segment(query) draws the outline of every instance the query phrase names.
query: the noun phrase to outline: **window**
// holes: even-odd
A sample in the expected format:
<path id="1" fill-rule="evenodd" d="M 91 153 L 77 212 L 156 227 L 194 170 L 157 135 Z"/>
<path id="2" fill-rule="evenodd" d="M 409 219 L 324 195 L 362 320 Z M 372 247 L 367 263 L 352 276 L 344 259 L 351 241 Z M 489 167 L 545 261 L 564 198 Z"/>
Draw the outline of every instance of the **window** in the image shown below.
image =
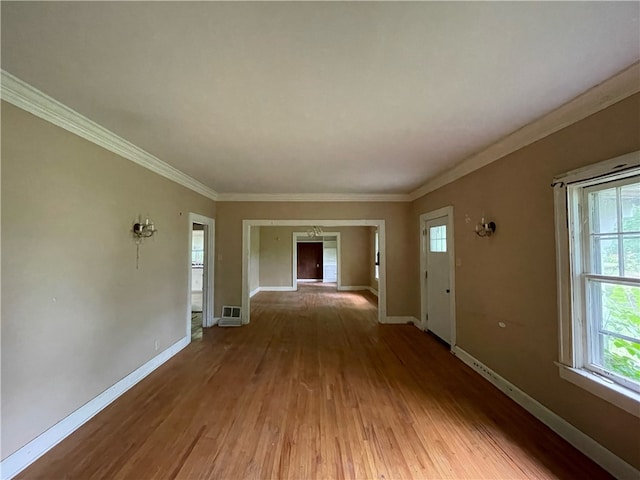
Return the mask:
<path id="1" fill-rule="evenodd" d="M 379 278 L 379 267 L 380 263 L 379 258 L 380 258 L 379 247 L 379 237 L 378 230 L 376 229 L 374 237 L 374 254 L 375 256 L 374 260 L 375 270 L 374 275 L 375 273 L 375 279 L 378 280 Z"/>
<path id="2" fill-rule="evenodd" d="M 589 368 L 639 392 L 640 389 L 640 175 L 615 182 L 609 182 L 583 188 L 582 211 L 584 259 L 581 287 L 585 294 L 587 330 L 587 364 Z"/>
<path id="3" fill-rule="evenodd" d="M 436 226 L 430 227 L 429 234 L 429 238 L 430 252 L 447 252 L 446 231 L 446 225 L 442 225 L 440 226 Z"/>
<path id="4" fill-rule="evenodd" d="M 192 230 L 192 267 L 203 267 L 204 261 L 204 230 Z"/>
<path id="5" fill-rule="evenodd" d="M 558 290 L 561 340 L 560 345 L 560 375 L 640 417 L 640 151 L 634 153 L 560 176 L 554 183 L 556 191 L 556 233 L 558 256 Z"/>

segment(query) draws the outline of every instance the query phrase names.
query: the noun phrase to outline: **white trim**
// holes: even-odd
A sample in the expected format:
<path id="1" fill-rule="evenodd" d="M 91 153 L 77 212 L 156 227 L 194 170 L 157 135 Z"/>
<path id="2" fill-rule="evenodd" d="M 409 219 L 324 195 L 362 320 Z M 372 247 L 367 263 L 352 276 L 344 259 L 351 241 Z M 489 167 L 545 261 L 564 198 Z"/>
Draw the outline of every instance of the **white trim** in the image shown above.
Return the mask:
<path id="1" fill-rule="evenodd" d="M 420 271 L 420 287 L 421 315 L 419 322 L 419 328 L 424 331 L 428 330 L 428 324 L 426 317 L 428 308 L 425 289 L 426 285 L 424 273 L 427 267 L 427 260 L 426 255 L 427 251 L 426 238 L 423 232 L 426 227 L 427 221 L 443 217 L 447 217 L 447 253 L 449 257 L 449 275 L 450 287 L 449 300 L 451 327 L 451 350 L 456 345 L 457 337 L 456 307 L 455 296 L 456 292 L 455 271 L 454 210 L 453 206 L 446 206 L 430 212 L 420 215 L 419 219 Z"/>
<path id="2" fill-rule="evenodd" d="M 640 478 L 639 471 L 578 429 L 527 394 L 490 369 L 461 348 L 456 346 L 453 352 L 458 358 L 486 379 L 543 423 L 584 454 L 617 478 Z"/>
<path id="3" fill-rule="evenodd" d="M 274 226 L 309 227 L 317 226 L 320 227 L 342 227 L 365 226 L 379 227 L 381 224 L 384 225 L 384 220 L 355 219 L 351 220 L 347 219 L 348 220 L 308 220 L 285 219 L 279 220 L 247 219 L 242 222 L 248 222 L 248 226 Z"/>
<path id="4" fill-rule="evenodd" d="M 218 193 L 217 200 L 228 202 L 405 202 L 410 201 L 409 194 L 366 194 L 354 193 L 350 194 L 338 193 L 287 193 L 271 194 L 237 193 Z"/>
<path id="5" fill-rule="evenodd" d="M 79 428 L 106 407 L 189 344 L 190 338 L 185 337 L 174 344 L 150 360 L 69 415 L 5 459 L 0 464 L 0 478 L 8 480 L 14 477 Z"/>
<path id="6" fill-rule="evenodd" d="M 367 287 L 367 288 L 371 293 L 377 297 L 378 295 L 378 290 L 377 290 L 374 288 L 370 286 Z"/>
<path id="7" fill-rule="evenodd" d="M 219 193 L 129 142 L 7 72 L 0 69 L 0 98 L 16 106 L 163 176 L 213 200 L 234 202 L 411 202 L 433 191 L 528 145 L 612 105 L 640 91 L 638 80 L 640 73 L 640 63 L 635 63 L 626 69 L 578 96 L 544 116 L 511 133 L 482 151 L 464 160 L 456 166 L 407 194 L 283 193 L 272 194 L 260 193 Z"/>
<path id="8" fill-rule="evenodd" d="M 387 316 L 384 322 L 382 323 L 389 324 L 410 324 L 417 325 L 418 321 L 419 320 L 412 316 Z"/>
<path id="9" fill-rule="evenodd" d="M 600 84 L 590 89 L 549 113 L 506 136 L 482 151 L 464 160 L 456 166 L 442 174 L 428 181 L 424 185 L 413 191 L 408 196 L 408 200 L 413 201 L 433 191 L 520 149 L 552 134 L 616 103 L 640 91 L 640 63 L 637 62 Z"/>
<path id="10" fill-rule="evenodd" d="M 248 276 L 250 252 L 250 235 L 252 226 L 283 226 L 304 227 L 308 226 L 331 227 L 366 226 L 377 227 L 380 234 L 380 271 L 378 305 L 378 321 L 383 324 L 387 314 L 386 291 L 386 225 L 385 220 L 255 220 L 243 219 L 242 236 L 242 307 L 243 323 L 250 323 L 250 295 Z"/>
<path id="11" fill-rule="evenodd" d="M 218 195 L 214 190 L 112 132 L 7 72 L 0 69 L 0 98 L 30 113 L 110 151 L 204 196 L 215 201 Z"/>
<path id="12" fill-rule="evenodd" d="M 192 241 L 193 223 L 201 224 L 205 226 L 205 263 L 203 271 L 203 291 L 206 295 L 203 294 L 203 327 L 207 328 L 215 325 L 214 316 L 215 309 L 214 304 L 215 254 L 215 220 L 211 218 L 198 214 L 190 212 L 188 218 L 189 222 L 188 227 L 188 252 L 192 252 Z M 192 270 L 191 261 L 191 253 L 188 254 L 188 296 L 186 316 L 186 336 L 190 342 L 191 334 L 191 317 L 192 313 L 191 294 L 191 274 Z"/>
<path id="13" fill-rule="evenodd" d="M 288 292 L 297 291 L 296 287 L 290 286 L 262 286 L 258 288 L 260 292 L 268 291 L 275 292 Z"/>
<path id="14" fill-rule="evenodd" d="M 595 183 L 601 183 L 601 177 L 612 175 L 617 175 L 612 178 L 624 178 L 627 176 L 632 176 L 638 174 L 630 171 L 640 166 L 640 149 L 611 159 L 601 161 L 595 164 L 588 165 L 556 176 L 553 180 L 553 184 L 560 183 L 568 184 L 572 183 L 583 182 L 593 179 Z"/>
<path id="15" fill-rule="evenodd" d="M 369 291 L 371 287 L 367 286 L 341 286 L 337 288 L 337 290 L 342 291 Z"/>
<path id="16" fill-rule="evenodd" d="M 257 287 L 257 288 L 250 292 L 250 298 L 251 298 L 261 291 L 261 287 Z"/>
<path id="17" fill-rule="evenodd" d="M 557 362 L 556 364 L 559 368 L 560 377 L 580 387 L 637 417 L 640 417 L 640 394 L 633 391 L 585 369 L 572 368 Z"/>

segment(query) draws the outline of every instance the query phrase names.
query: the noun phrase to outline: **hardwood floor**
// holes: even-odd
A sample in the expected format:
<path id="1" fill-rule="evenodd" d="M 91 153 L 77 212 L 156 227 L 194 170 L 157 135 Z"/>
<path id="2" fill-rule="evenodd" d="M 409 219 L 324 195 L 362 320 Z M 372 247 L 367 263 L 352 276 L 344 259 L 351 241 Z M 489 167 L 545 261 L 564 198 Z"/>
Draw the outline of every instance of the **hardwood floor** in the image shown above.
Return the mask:
<path id="1" fill-rule="evenodd" d="M 149 478 L 280 479 L 538 478 L 587 479 L 610 478 L 606 473 L 458 360 L 440 343 L 409 325 L 377 325 L 374 298 L 370 293 L 332 291 L 323 286 L 301 285 L 300 292 L 260 292 L 252 302 L 252 323 L 241 328 L 205 328 L 202 341 L 194 342 L 21 474 L 21 478 L 74 478 L 145 479 Z"/>

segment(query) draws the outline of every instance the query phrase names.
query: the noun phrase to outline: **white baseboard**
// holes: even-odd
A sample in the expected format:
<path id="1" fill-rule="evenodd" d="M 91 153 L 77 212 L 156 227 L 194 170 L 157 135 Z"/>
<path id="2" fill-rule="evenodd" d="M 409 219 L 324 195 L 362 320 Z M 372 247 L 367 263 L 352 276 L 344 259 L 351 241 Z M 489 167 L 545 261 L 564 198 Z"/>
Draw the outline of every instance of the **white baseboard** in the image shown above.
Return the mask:
<path id="1" fill-rule="evenodd" d="M 626 462 L 559 416 L 477 360 L 459 347 L 455 345 L 453 352 L 459 359 L 476 371 L 500 390 L 550 428 L 564 439 L 615 477 L 621 479 L 640 478 L 640 472 L 631 465 Z"/>
<path id="2" fill-rule="evenodd" d="M 369 290 L 370 287 L 366 286 L 341 286 L 336 289 L 339 291 L 360 291 Z"/>
<path id="3" fill-rule="evenodd" d="M 389 324 L 414 324 L 419 321 L 414 317 L 412 316 L 387 316 L 384 322 L 382 323 Z"/>
<path id="4" fill-rule="evenodd" d="M 374 289 L 374 288 L 370 286 L 366 288 L 371 292 L 371 293 L 377 297 L 378 297 L 378 290 Z"/>
<path id="5" fill-rule="evenodd" d="M 261 291 L 261 287 L 258 287 L 256 288 L 250 292 L 250 298 L 254 296 Z"/>
<path id="6" fill-rule="evenodd" d="M 78 409 L 0 462 L 0 479 L 9 480 L 18 474 L 80 427 L 136 384 L 184 348 L 190 343 L 190 339 L 185 337 L 150 360 Z"/>
<path id="7" fill-rule="evenodd" d="M 267 291 L 281 291 L 285 292 L 292 291 L 297 291 L 297 287 L 291 286 L 260 286 L 262 287 L 258 287 L 260 292 Z"/>

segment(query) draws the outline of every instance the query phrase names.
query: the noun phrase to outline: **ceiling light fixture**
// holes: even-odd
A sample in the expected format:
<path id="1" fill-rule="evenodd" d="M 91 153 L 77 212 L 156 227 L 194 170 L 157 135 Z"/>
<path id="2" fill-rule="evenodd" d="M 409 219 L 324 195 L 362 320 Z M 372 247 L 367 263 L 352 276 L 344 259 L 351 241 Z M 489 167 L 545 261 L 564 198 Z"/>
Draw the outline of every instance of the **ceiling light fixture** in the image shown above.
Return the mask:
<path id="1" fill-rule="evenodd" d="M 321 227 L 317 226 L 313 226 L 310 230 L 307 231 L 307 235 L 310 237 L 315 237 L 322 236 L 323 234 L 323 230 Z"/>

